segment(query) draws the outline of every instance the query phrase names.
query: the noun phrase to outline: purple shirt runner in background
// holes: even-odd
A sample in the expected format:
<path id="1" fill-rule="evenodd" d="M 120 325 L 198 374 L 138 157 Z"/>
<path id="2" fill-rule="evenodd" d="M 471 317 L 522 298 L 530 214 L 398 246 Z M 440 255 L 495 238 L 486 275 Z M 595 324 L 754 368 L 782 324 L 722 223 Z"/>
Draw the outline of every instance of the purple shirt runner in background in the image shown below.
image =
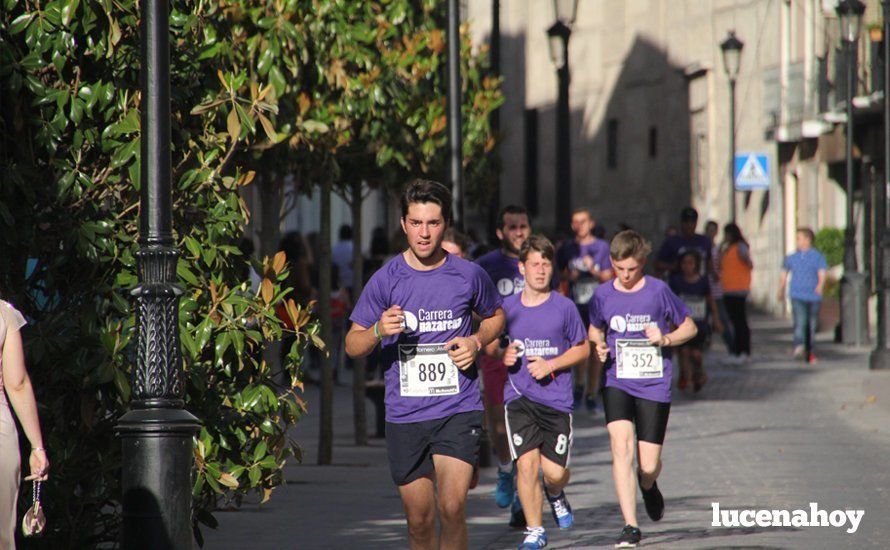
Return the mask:
<path id="1" fill-rule="evenodd" d="M 489 276 L 494 283 L 500 295 L 505 297 L 520 293 L 523 289 L 525 284 L 524 277 L 520 274 L 519 267 L 519 260 L 506 255 L 501 248 L 485 254 L 475 261 Z"/>
<path id="2" fill-rule="evenodd" d="M 707 322 L 710 312 L 708 305 L 707 298 L 711 293 L 711 286 L 708 278 L 704 276 L 700 276 L 696 282 L 688 282 L 684 277 L 682 273 L 676 273 L 671 276 L 669 284 L 672 291 L 682 300 L 689 310 L 690 316 L 696 324 L 699 332 L 707 330 Z"/>
<path id="3" fill-rule="evenodd" d="M 590 274 L 583 262 L 585 256 L 591 257 L 597 270 L 602 271 L 612 269 L 609 245 L 605 240 L 597 239 L 590 243 L 579 244 L 576 240 L 572 239 L 565 242 L 557 254 L 557 267 L 559 271 L 566 269 L 575 269 L 581 273 L 579 279 L 569 285 L 569 295 L 577 306 L 586 306 L 592 297 L 595 290 L 599 285 L 599 281 Z"/>
<path id="4" fill-rule="evenodd" d="M 448 350 L 431 344 L 444 344 L 456 337 L 466 337 L 472 334 L 472 315 L 474 311 L 484 318 L 490 317 L 503 303 L 490 279 L 478 265 L 448 254 L 443 265 L 429 271 L 416 271 L 406 263 L 403 254 L 399 254 L 374 274 L 365 287 L 349 320 L 367 328 L 377 322 L 384 311 L 394 305 L 399 305 L 405 312 L 407 331 L 381 341 L 381 360 L 384 368 L 386 420 L 393 423 L 410 423 L 443 418 L 459 413 L 483 409 L 478 384 L 478 372 L 472 367 L 466 371 L 457 370 L 455 383 L 454 394 L 434 395 L 403 395 L 409 386 L 416 391 L 419 381 L 428 385 L 432 394 L 445 386 L 432 384 L 430 380 L 443 375 L 448 359 L 442 357 Z M 442 370 L 423 370 L 433 364 L 438 365 Z M 409 365 L 413 376 L 408 379 Z M 430 358 L 430 363 L 424 363 L 424 357 Z"/>
<path id="5" fill-rule="evenodd" d="M 660 402 L 670 402 L 672 378 L 671 347 L 660 348 L 663 367 L 662 376 L 647 378 L 619 378 L 617 374 L 617 345 L 621 342 L 629 366 L 641 356 L 629 353 L 636 345 L 647 349 L 645 327 L 657 324 L 664 335 L 671 332 L 675 326 L 679 326 L 690 313 L 685 305 L 663 281 L 646 275 L 644 286 L 635 292 L 621 292 L 615 288 L 616 280 L 598 287 L 589 307 L 590 324 L 605 332 L 610 353 L 604 366 L 606 374 L 606 387 L 614 387 L 622 390 L 633 396 Z M 643 362 L 649 366 L 647 357 Z"/>
<path id="6" fill-rule="evenodd" d="M 504 386 L 504 403 L 509 403 L 523 396 L 534 402 L 571 414 L 573 406 L 572 385 L 572 369 L 561 369 L 553 375 L 537 381 L 527 370 L 528 357 L 538 356 L 548 359 L 558 357 L 574 346 L 586 341 L 587 334 L 576 307 L 570 300 L 556 292 L 551 291 L 549 298 L 543 303 L 530 308 L 522 304 L 520 295 L 511 296 L 503 301 L 507 320 L 506 326 L 511 341 L 521 340 L 523 348 L 522 354 L 516 364 L 508 369 L 509 383 Z"/>
<path id="7" fill-rule="evenodd" d="M 693 249 L 699 252 L 701 259 L 701 274 L 706 273 L 708 264 L 711 260 L 712 242 L 707 236 L 700 234 L 694 234 L 688 238 L 681 235 L 674 235 L 667 238 L 663 243 L 657 255 L 657 260 L 671 264 L 678 262 L 682 254 L 689 249 Z M 680 268 L 678 264 L 672 271 L 676 271 Z"/>

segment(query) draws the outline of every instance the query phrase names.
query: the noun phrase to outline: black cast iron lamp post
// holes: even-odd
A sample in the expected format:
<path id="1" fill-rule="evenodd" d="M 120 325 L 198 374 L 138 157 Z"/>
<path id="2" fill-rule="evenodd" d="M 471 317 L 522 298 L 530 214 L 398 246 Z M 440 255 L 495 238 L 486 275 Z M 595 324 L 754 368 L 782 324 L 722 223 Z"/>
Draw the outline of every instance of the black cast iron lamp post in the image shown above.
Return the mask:
<path id="1" fill-rule="evenodd" d="M 871 369 L 890 369 L 890 264 L 890 228 L 888 216 L 888 189 L 890 189 L 890 94 L 887 93 L 890 80 L 890 21 L 890 0 L 882 0 L 883 20 L 883 33 L 882 37 L 884 86 L 883 95 L 884 144 L 883 157 L 883 176 L 876 184 L 877 189 L 873 195 L 877 202 L 875 206 L 877 243 L 875 264 L 878 270 L 877 277 L 877 331 L 876 346 L 870 356 L 869 365 Z"/>
<path id="2" fill-rule="evenodd" d="M 867 276 L 857 270 L 854 211 L 854 167 L 852 155 L 854 122 L 853 117 L 853 100 L 856 88 L 856 49 L 865 5 L 858 0 L 842 0 L 837 6 L 841 37 L 846 56 L 846 144 L 846 218 L 844 263 L 844 274 L 841 283 L 842 340 L 846 345 L 864 346 L 868 340 L 867 309 Z"/>
<path id="3" fill-rule="evenodd" d="M 554 227 L 570 219 L 571 185 L 570 117 L 569 96 L 570 75 L 568 53 L 569 40 L 571 35 L 571 26 L 574 22 L 577 11 L 577 0 L 554 0 L 554 8 L 557 18 L 556 22 L 548 28 L 547 32 L 550 57 L 557 70 L 558 86 L 557 114 L 556 168 L 555 175 L 556 179 L 555 214 Z"/>
<path id="4" fill-rule="evenodd" d="M 198 420 L 184 409 L 184 385 L 178 321 L 180 290 L 176 284 L 177 252 L 172 234 L 169 33 L 169 0 L 144 0 L 141 5 L 141 130 L 140 248 L 137 254 L 139 285 L 133 292 L 136 299 L 137 345 L 130 410 L 120 418 L 116 430 L 122 442 L 122 509 L 123 523 L 121 547 L 130 550 L 188 550 L 192 545 L 193 438 L 199 428 Z"/>
<path id="5" fill-rule="evenodd" d="M 734 177 L 735 167 L 734 159 L 736 150 L 735 137 L 735 90 L 737 77 L 739 73 L 741 55 L 744 43 L 737 38 L 734 31 L 730 29 L 726 38 L 720 45 L 722 53 L 724 68 L 729 81 L 730 90 L 729 161 L 729 216 L 731 222 L 735 223 L 736 217 L 736 198 Z"/>

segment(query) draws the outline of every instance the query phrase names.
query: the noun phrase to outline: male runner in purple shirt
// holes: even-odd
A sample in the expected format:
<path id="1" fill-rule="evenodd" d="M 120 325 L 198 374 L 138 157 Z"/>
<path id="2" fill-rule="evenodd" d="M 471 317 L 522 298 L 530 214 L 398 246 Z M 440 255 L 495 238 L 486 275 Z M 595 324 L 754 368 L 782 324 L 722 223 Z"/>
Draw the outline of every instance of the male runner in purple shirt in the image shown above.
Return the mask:
<path id="1" fill-rule="evenodd" d="M 468 541 L 465 512 L 467 494 L 477 459 L 482 425 L 482 409 L 475 360 L 482 348 L 500 334 L 504 325 L 502 301 L 490 279 L 479 266 L 447 253 L 440 247 L 450 220 L 451 191 L 442 184 L 427 180 L 416 180 L 407 187 L 401 198 L 401 223 L 409 248 L 388 262 L 370 278 L 351 315 L 352 326 L 346 338 L 346 352 L 353 357 L 366 356 L 380 344 L 384 369 L 387 448 L 392 477 L 399 489 L 407 519 L 410 548 L 414 549 L 440 547 L 467 548 Z M 478 332 L 472 333 L 473 312 L 482 319 Z M 442 530 L 437 538 L 435 529 L 437 509 Z"/>

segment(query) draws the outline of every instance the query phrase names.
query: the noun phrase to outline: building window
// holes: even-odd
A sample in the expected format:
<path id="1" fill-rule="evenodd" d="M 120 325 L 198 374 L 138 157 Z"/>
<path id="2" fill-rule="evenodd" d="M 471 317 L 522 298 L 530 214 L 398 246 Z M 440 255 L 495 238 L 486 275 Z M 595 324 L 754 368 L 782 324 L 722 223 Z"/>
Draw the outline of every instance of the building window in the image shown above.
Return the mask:
<path id="1" fill-rule="evenodd" d="M 657 155 L 657 128 L 653 126 L 649 127 L 648 145 L 649 157 L 654 159 Z"/>
<path id="2" fill-rule="evenodd" d="M 607 167 L 611 169 L 617 168 L 618 162 L 618 120 L 614 118 L 610 118 L 607 123 Z"/>

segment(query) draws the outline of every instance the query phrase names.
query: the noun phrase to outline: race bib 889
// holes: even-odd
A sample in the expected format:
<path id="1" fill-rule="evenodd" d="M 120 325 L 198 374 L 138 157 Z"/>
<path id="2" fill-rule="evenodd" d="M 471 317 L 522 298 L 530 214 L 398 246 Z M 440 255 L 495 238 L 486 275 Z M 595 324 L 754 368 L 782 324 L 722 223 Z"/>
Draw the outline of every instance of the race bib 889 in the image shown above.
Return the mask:
<path id="1" fill-rule="evenodd" d="M 458 394 L 460 390 L 459 384 L 458 369 L 449 356 L 444 343 L 432 343 L 434 344 L 399 345 L 400 393 L 402 397 L 426 397 Z"/>

